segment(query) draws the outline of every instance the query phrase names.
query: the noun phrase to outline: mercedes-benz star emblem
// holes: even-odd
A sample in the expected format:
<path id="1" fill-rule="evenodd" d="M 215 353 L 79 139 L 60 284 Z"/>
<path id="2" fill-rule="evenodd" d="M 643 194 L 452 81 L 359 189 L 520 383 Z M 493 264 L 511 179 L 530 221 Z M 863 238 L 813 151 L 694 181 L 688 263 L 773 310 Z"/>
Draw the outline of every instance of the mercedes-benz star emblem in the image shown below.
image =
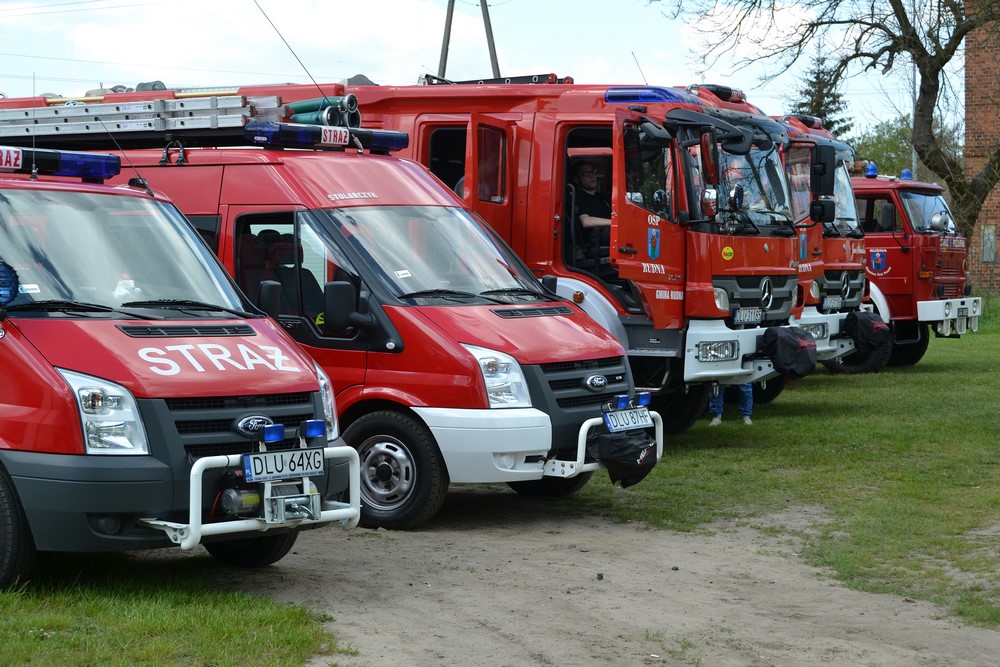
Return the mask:
<path id="1" fill-rule="evenodd" d="M 850 281 L 849 275 L 846 271 L 842 273 L 841 280 L 842 283 L 841 288 L 841 295 L 844 301 L 849 300 L 851 294 Z"/>
<path id="2" fill-rule="evenodd" d="M 766 311 L 769 310 L 773 304 L 774 295 L 773 294 L 773 285 L 770 277 L 764 277 L 761 281 L 760 285 L 761 301 L 762 310 Z"/>

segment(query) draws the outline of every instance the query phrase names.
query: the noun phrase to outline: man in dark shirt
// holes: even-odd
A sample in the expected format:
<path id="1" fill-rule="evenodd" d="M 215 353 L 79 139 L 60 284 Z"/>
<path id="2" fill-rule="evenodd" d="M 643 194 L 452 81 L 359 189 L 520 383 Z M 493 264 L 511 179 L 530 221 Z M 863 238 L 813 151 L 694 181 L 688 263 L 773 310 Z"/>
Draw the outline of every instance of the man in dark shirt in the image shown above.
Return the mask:
<path id="1" fill-rule="evenodd" d="M 608 245 L 610 237 L 611 211 L 610 203 L 601 195 L 597 193 L 597 170 L 594 164 L 584 159 L 574 164 L 575 205 L 577 245 L 588 249 L 594 246 Z"/>

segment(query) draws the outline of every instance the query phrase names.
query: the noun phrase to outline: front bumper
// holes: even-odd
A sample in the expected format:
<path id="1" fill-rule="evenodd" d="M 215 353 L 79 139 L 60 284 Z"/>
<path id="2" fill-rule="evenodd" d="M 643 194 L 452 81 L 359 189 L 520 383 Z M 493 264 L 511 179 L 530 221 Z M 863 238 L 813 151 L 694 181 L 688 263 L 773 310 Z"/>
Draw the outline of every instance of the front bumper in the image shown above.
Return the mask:
<path id="1" fill-rule="evenodd" d="M 979 297 L 945 299 L 917 302 L 917 309 L 918 321 L 932 324 L 937 335 L 945 337 L 952 336 L 960 336 L 970 330 L 975 333 L 978 329 L 979 320 L 982 310 L 982 303 Z"/>
<path id="2" fill-rule="evenodd" d="M 841 334 L 843 323 L 847 313 L 836 313 L 826 314 L 822 313 L 814 306 L 808 306 L 803 309 L 801 319 L 792 317 L 791 324 L 803 328 L 812 334 L 816 343 L 816 349 L 817 361 L 825 361 L 838 359 L 849 354 L 855 350 L 854 341 L 848 336 Z"/>
<path id="3" fill-rule="evenodd" d="M 771 361 L 763 356 L 760 340 L 766 330 L 762 327 L 736 330 L 728 328 L 723 320 L 695 320 L 690 323 L 686 334 L 684 360 L 684 379 L 687 384 L 696 383 L 715 382 L 724 385 L 740 384 L 769 379 L 778 375 Z M 709 346 L 730 342 L 735 343 L 735 353 L 732 358 L 718 361 L 699 360 L 699 351 L 702 345 Z"/>

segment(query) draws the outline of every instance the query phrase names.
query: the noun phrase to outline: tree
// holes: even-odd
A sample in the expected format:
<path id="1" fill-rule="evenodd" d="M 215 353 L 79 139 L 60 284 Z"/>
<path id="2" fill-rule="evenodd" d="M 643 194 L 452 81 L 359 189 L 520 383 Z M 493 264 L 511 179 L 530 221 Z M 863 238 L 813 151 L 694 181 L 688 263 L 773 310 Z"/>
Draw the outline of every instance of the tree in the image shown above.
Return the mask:
<path id="1" fill-rule="evenodd" d="M 852 119 L 843 117 L 847 104 L 839 91 L 840 81 L 832 67 L 827 66 L 826 59 L 819 48 L 813 58 L 809 73 L 809 78 L 805 83 L 805 87 L 798 92 L 799 98 L 791 107 L 793 113 L 811 115 L 823 120 L 824 128 L 838 136 L 845 136 L 853 127 Z"/>
<path id="2" fill-rule="evenodd" d="M 738 48 L 753 55 L 737 57 L 738 65 L 776 63 L 779 69 L 771 78 L 787 71 L 812 45 L 825 44 L 826 61 L 836 79 L 874 69 L 886 75 L 899 65 L 912 64 L 916 70 L 916 94 L 910 140 L 920 160 L 945 183 L 950 192 L 956 221 L 964 233 L 970 237 L 983 203 L 1000 179 L 1000 141 L 994 141 L 987 149 L 980 171 L 966 175 L 961 159 L 941 137 L 941 124 L 935 124 L 935 110 L 949 84 L 947 75 L 970 32 L 978 30 L 996 33 L 1000 27 L 1000 3 L 996 0 L 943 0 L 931 3 L 897 0 L 804 0 L 795 4 L 784 0 L 656 0 L 672 8 L 672 15 L 705 27 L 703 52 L 708 60 L 714 61 Z"/>

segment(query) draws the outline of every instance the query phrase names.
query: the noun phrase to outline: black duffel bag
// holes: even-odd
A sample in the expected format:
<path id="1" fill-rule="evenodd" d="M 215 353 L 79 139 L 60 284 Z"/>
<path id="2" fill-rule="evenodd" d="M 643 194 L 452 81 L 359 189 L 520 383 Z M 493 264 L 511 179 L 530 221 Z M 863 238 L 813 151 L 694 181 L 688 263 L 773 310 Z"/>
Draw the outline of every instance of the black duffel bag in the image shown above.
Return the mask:
<path id="1" fill-rule="evenodd" d="M 620 483 L 623 488 L 634 485 L 644 479 L 657 462 L 656 441 L 645 431 L 619 433 L 601 433 L 596 436 L 596 458 L 605 465 L 612 483 Z"/>
<path id="2" fill-rule="evenodd" d="M 867 311 L 855 311 L 848 314 L 843 323 L 843 329 L 852 339 L 857 350 L 862 353 L 874 352 L 892 343 L 893 336 L 891 330 L 878 314 Z"/>
<path id="3" fill-rule="evenodd" d="M 808 332 L 800 327 L 775 327 L 767 328 L 763 335 L 763 350 L 779 373 L 786 374 L 793 378 L 801 378 L 813 371 L 816 365 L 816 342 Z"/>

